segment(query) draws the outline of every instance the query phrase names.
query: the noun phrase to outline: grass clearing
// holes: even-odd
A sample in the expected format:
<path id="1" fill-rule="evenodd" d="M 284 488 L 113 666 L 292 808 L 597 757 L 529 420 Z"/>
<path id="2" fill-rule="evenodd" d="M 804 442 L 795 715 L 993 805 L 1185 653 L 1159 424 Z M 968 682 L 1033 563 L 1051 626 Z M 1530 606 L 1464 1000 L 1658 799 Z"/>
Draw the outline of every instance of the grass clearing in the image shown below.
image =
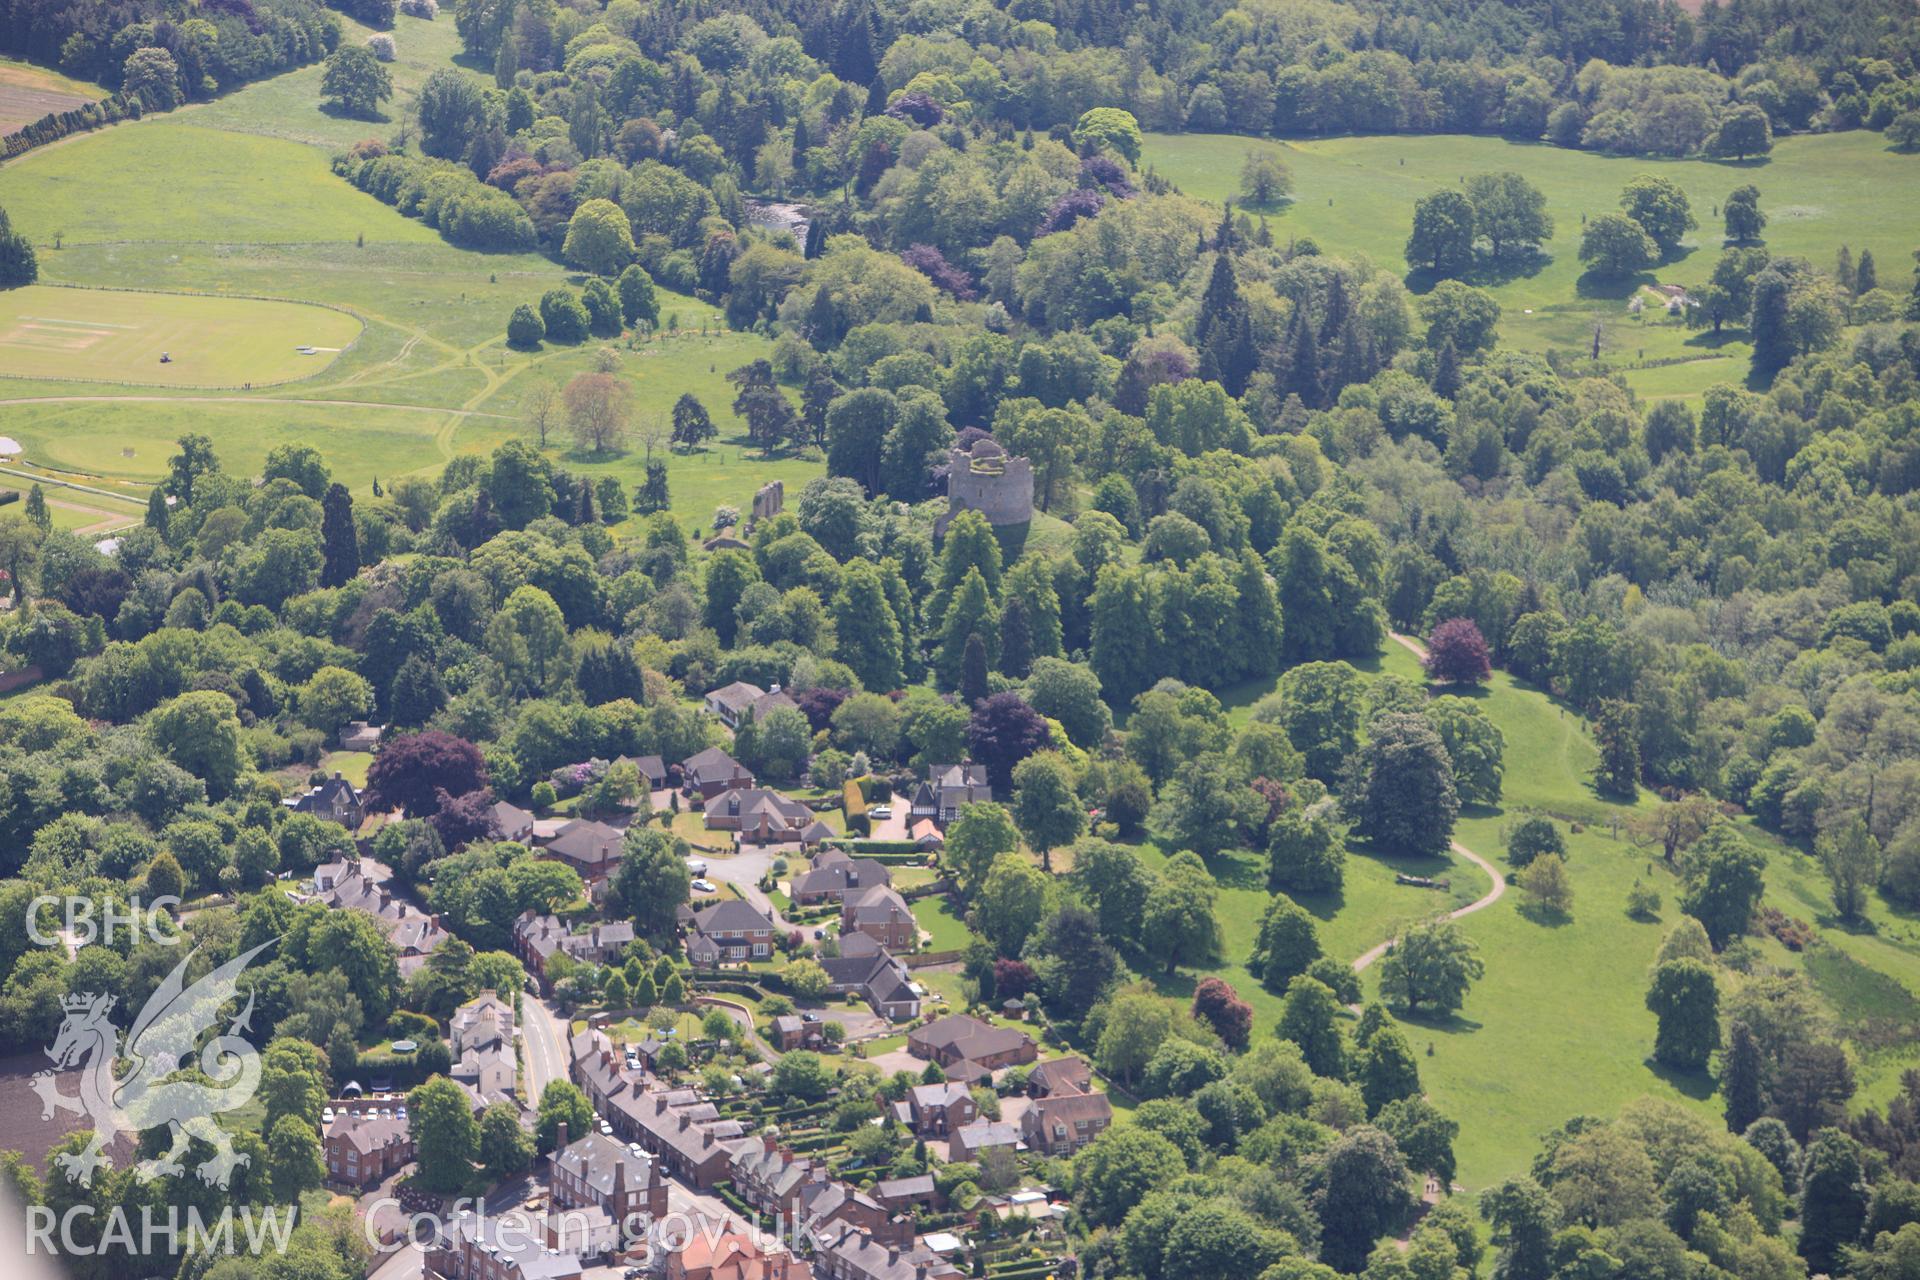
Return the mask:
<path id="1" fill-rule="evenodd" d="M 282 245 L 321 242 L 352 243 L 362 234 L 370 242 L 437 243 L 436 231 L 391 209 L 332 175 L 327 151 L 284 140 L 195 127 L 169 115 L 116 126 L 61 145 L 37 149 L 0 169 L 0 204 L 36 244 L 51 244 L 57 233 L 67 245 L 103 242 L 185 242 Z M 227 101 L 237 103 L 251 92 L 243 90 Z"/>
<path id="2" fill-rule="evenodd" d="M 1210 200 L 1238 199 L 1240 169 L 1248 151 L 1276 152 L 1294 173 L 1293 199 L 1247 212 L 1266 216 L 1277 242 L 1309 236 L 1331 254 L 1363 256 L 1397 275 L 1407 270 L 1403 254 L 1416 199 L 1475 173 L 1508 170 L 1522 173 L 1544 191 L 1557 229 L 1530 274 L 1481 280 L 1502 304 L 1501 345 L 1527 350 L 1588 351 L 1595 322 L 1602 324 L 1602 353 L 1644 396 L 1691 397 L 1715 383 L 1744 381 L 1750 346 L 1658 319 L 1652 310 L 1633 318 L 1625 308 L 1632 294 L 1649 282 L 1698 284 L 1710 273 L 1722 244 L 1718 206 L 1728 193 L 1748 182 L 1758 187 L 1769 219 L 1765 246 L 1776 255 L 1797 255 L 1829 267 L 1840 245 L 1871 250 L 1897 288 L 1920 227 L 1920 206 L 1911 197 L 1920 161 L 1895 151 L 1875 132 L 1782 137 L 1767 160 L 1739 162 L 1611 156 L 1483 136 L 1364 136 L 1278 141 L 1230 135 L 1148 135 L 1143 160 L 1190 195 Z M 1577 255 L 1584 216 L 1617 211 L 1620 188 L 1641 172 L 1670 178 L 1686 191 L 1700 225 L 1674 258 L 1626 283 L 1597 282 L 1584 276 Z M 1668 359 L 1687 363 L 1643 366 Z"/>
<path id="3" fill-rule="evenodd" d="M 33 285 L 0 293 L 0 375 L 120 382 L 203 388 L 286 382 L 319 374 L 359 337 L 362 322 L 342 311 L 295 302 L 139 292 L 113 292 Z"/>

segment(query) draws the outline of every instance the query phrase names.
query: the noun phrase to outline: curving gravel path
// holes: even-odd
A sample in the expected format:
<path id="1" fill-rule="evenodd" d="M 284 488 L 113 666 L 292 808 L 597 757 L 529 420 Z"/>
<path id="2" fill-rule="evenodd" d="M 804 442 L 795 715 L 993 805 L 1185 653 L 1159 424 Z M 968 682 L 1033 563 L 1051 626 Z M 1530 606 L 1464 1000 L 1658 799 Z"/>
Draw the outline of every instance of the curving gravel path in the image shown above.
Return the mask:
<path id="1" fill-rule="evenodd" d="M 1491 889 L 1477 900 L 1448 913 L 1448 919 L 1459 919 L 1485 909 L 1501 898 L 1506 891 L 1508 883 L 1503 873 L 1485 858 L 1456 840 L 1451 842 L 1451 851 L 1472 863 L 1489 876 Z M 1356 972 L 1363 971 L 1378 960 L 1393 946 L 1397 939 L 1388 939 L 1365 952 L 1352 963 Z M 1423 661 L 1427 655 L 1425 645 L 1414 638 L 1393 632 L 1390 637 Z"/>

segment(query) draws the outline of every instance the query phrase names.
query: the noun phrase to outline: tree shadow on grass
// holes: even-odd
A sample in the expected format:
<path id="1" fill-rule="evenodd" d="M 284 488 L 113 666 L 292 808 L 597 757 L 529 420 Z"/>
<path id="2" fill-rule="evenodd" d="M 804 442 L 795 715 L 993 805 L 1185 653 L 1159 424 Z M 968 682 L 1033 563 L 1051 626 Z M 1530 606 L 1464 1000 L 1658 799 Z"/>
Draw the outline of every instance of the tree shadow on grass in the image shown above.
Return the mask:
<path id="1" fill-rule="evenodd" d="M 333 119 L 368 124 L 392 123 L 392 117 L 377 110 L 371 113 L 364 113 L 348 109 L 345 104 L 330 99 L 320 103 L 318 109 L 320 113 Z"/>
<path id="2" fill-rule="evenodd" d="M 1561 928 L 1571 924 L 1573 920 L 1571 913 L 1549 908 L 1543 904 L 1527 900 L 1523 894 L 1522 900 L 1517 909 L 1519 914 L 1531 922 L 1544 928 Z"/>
<path id="3" fill-rule="evenodd" d="M 1709 329 L 1704 329 L 1684 340 L 1682 345 L 1714 351 L 1730 344 L 1748 340 L 1745 330 L 1723 329 L 1717 333 Z"/>
<path id="4" fill-rule="evenodd" d="M 1242 850 L 1223 852 L 1204 859 L 1205 864 L 1219 886 L 1228 889 L 1267 891 L 1267 868 L 1264 859 L 1252 852 Z"/>
<path id="5" fill-rule="evenodd" d="M 1659 1063 L 1650 1056 L 1643 1062 L 1651 1072 L 1686 1097 L 1698 1101 L 1704 1101 L 1712 1097 L 1717 1088 L 1717 1080 L 1707 1071 L 1686 1072 L 1677 1070 Z"/>
<path id="6" fill-rule="evenodd" d="M 1464 1016 L 1457 1011 L 1447 1012 L 1428 1010 L 1409 1011 L 1402 1006 L 1392 1009 L 1395 1019 L 1405 1025 L 1416 1026 L 1435 1033 L 1448 1035 L 1469 1034 L 1483 1029 L 1484 1024 L 1478 1020 Z"/>
<path id="7" fill-rule="evenodd" d="M 1333 920 L 1346 906 L 1345 892 L 1343 888 L 1325 892 L 1311 893 L 1288 893 L 1290 897 L 1317 920 L 1323 923 Z"/>
<path id="8" fill-rule="evenodd" d="M 1590 270 L 1578 277 L 1575 286 L 1577 297 L 1589 300 L 1625 302 L 1641 289 L 1656 283 L 1655 274 L 1645 271 L 1623 276 L 1603 275 Z"/>
<path id="9" fill-rule="evenodd" d="M 1543 251 L 1537 246 L 1527 246 L 1524 251 L 1511 250 L 1498 259 L 1486 254 L 1478 257 L 1475 270 L 1467 277 L 1467 283 L 1486 288 L 1495 288 L 1538 275 L 1553 263 L 1553 256 Z"/>

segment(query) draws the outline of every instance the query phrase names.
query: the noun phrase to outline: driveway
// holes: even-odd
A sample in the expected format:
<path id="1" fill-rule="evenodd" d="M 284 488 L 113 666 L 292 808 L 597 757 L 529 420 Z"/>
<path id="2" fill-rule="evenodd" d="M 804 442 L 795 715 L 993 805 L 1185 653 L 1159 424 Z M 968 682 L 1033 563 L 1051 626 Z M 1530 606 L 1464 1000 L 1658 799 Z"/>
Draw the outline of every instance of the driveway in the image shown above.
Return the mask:
<path id="1" fill-rule="evenodd" d="M 766 893 L 759 888 L 759 881 L 768 873 L 777 854 L 768 850 L 756 849 L 752 851 L 725 855 L 708 854 L 704 856 L 708 870 L 705 878 L 718 885 L 723 883 L 735 886 L 746 901 L 767 915 L 778 927 L 789 927 Z M 697 900 L 710 895 L 696 895 Z"/>
<path id="2" fill-rule="evenodd" d="M 905 1071 L 917 1079 L 925 1070 L 928 1062 L 914 1056 L 903 1049 L 890 1051 L 870 1058 L 867 1060 L 880 1071 L 883 1078 L 890 1077 L 898 1072 Z"/>
<path id="3" fill-rule="evenodd" d="M 865 1009 L 845 1006 L 810 1006 L 808 1012 L 817 1012 L 823 1020 L 837 1023 L 843 1027 L 845 1042 L 850 1044 L 857 1041 L 880 1038 L 893 1034 L 894 1029 L 891 1023 Z"/>
<path id="4" fill-rule="evenodd" d="M 889 818 L 871 821 L 870 838 L 875 840 L 902 841 L 908 839 L 909 823 L 908 802 L 905 797 L 896 796 Z"/>

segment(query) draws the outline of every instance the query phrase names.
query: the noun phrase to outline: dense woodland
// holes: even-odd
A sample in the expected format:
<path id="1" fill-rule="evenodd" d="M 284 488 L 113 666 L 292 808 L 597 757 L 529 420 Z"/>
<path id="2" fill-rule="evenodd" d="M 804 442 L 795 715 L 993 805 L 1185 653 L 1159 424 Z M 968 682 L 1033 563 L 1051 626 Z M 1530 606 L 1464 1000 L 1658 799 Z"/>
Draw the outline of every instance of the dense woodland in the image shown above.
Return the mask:
<path id="1" fill-rule="evenodd" d="M 437 72 L 416 109 L 385 121 L 385 71 L 343 47 L 328 64 L 328 96 L 370 128 L 335 171 L 457 244 L 544 251 L 585 276 L 500 318 L 516 346 L 614 340 L 661 323 L 662 289 L 695 293 L 773 339 L 732 405 L 760 450 L 819 457 L 827 472 L 752 530 L 746 550 L 708 551 L 669 513 L 665 468 L 633 492 L 586 480 L 534 446 L 564 420 L 587 451 L 619 447 L 625 421 L 616 378 L 586 373 L 532 410 L 528 437 L 365 494 L 334 484 L 320 450 L 276 448 L 259 478 L 225 470 L 203 437 L 185 435 L 149 510 L 112 556 L 50 526 L 43 499 L 0 510 L 1 639 L 47 683 L 0 704 L 0 1042 L 43 1043 L 61 1019 L 60 997 L 110 986 L 136 1009 L 174 960 L 157 946 L 30 947 L 24 905 L 49 891 L 237 896 L 186 924 L 212 958 L 284 934 L 261 979 L 256 1023 L 299 1084 L 511 975 L 510 920 L 572 902 L 580 886 L 518 845 L 490 842 L 492 800 L 630 804 L 623 754 L 679 760 L 727 738 L 691 699 L 734 679 L 789 690 L 799 706 L 745 723 L 728 748 L 767 782 L 828 787 L 970 757 L 1005 803 L 971 808 L 950 831 L 945 861 L 979 937 L 967 961 L 972 990 L 1032 992 L 1064 1041 L 1142 1101 L 1130 1121 L 1051 1174 L 1071 1189 L 1086 1275 L 1114 1280 L 1898 1280 L 1920 1267 L 1920 1074 L 1892 1102 L 1855 1105 L 1857 1055 L 1805 980 L 1765 952 L 1806 923 L 1761 911 L 1766 856 L 1776 838 L 1824 867 L 1841 924 L 1920 905 L 1920 291 L 1903 263 L 1773 257 L 1763 209 L 1731 167 L 1725 213 L 1639 179 L 1585 229 L 1596 276 L 1632 275 L 1691 235 L 1715 243 L 1707 277 L 1688 284 L 1699 325 L 1745 331 L 1755 346 L 1743 381 L 1639 402 L 1586 352 L 1523 353 L 1499 345 L 1499 306 L 1468 269 L 1546 239 L 1542 199 L 1522 176 L 1482 175 L 1425 202 L 1409 228 L 1409 281 L 1175 190 L 1140 163 L 1141 129 L 1488 132 L 1618 152 L 1762 155 L 1781 132 L 1869 126 L 1920 135 L 1919 26 L 1907 5 L 654 6 L 469 2 L 439 14 L 457 24 L 474 69 Z M 1569 1100 L 1526 1175 L 1424 1215 L 1407 1246 L 1416 1179 L 1452 1182 L 1457 1125 L 1421 1093 L 1417 1055 L 1290 895 L 1338 887 L 1349 847 L 1441 856 L 1462 807 L 1497 802 L 1506 761 L 1500 732 L 1472 698 L 1366 676 L 1390 631 L 1428 641 L 1428 675 L 1468 694 L 1498 666 L 1588 721 L 1600 751 L 1596 794 L 1657 797 L 1632 835 L 1665 865 L 1679 909 L 1648 986 L 1661 1069 L 1713 1092 L 1725 1121 L 1652 1100 L 1597 1118 Z M 404 815 L 374 845 L 459 938 L 403 983 L 379 930 L 361 916 L 290 905 L 271 883 L 340 856 L 337 826 L 286 812 L 276 772 L 318 764 L 343 722 L 387 724 L 373 802 Z M 176 61 L 204 32 L 118 6 L 13 6 L 1 44 L 114 83 L 150 45 Z M 1142 980 L 1220 958 L 1211 859 L 1226 849 L 1264 852 L 1274 893 L 1250 967 L 1285 1003 L 1277 1031 L 1217 979 L 1170 1000 Z M 997 532 L 973 512 L 934 539 L 948 448 L 987 436 L 1033 462 L 1040 515 Z M 1485 964 L 1455 925 L 1419 924 L 1382 963 L 1380 990 L 1403 1017 L 1455 1010 Z M 685 864 L 663 831 L 640 824 L 610 906 L 671 950 Z M 1519 823 L 1504 853 L 1535 901 L 1554 907 L 1563 851 L 1552 814 Z M 346 1276 L 352 1246 L 315 1222 L 296 1272 L 188 1260 L 181 1274 Z M 813 200 L 805 241 L 758 228 L 748 195 Z M 714 410 L 684 396 L 670 447 L 697 449 Z M 262 25 L 283 6 L 220 5 L 213 30 Z M 1249 198 L 1272 201 L 1285 169 L 1249 163 Z M 176 83 L 187 98 L 232 82 L 209 62 Z M 569 973 L 562 995 L 586 999 L 623 971 Z M 95 1198 L 169 1193 L 103 1180 Z M 1221 700 L 1270 689 L 1235 722 Z"/>

